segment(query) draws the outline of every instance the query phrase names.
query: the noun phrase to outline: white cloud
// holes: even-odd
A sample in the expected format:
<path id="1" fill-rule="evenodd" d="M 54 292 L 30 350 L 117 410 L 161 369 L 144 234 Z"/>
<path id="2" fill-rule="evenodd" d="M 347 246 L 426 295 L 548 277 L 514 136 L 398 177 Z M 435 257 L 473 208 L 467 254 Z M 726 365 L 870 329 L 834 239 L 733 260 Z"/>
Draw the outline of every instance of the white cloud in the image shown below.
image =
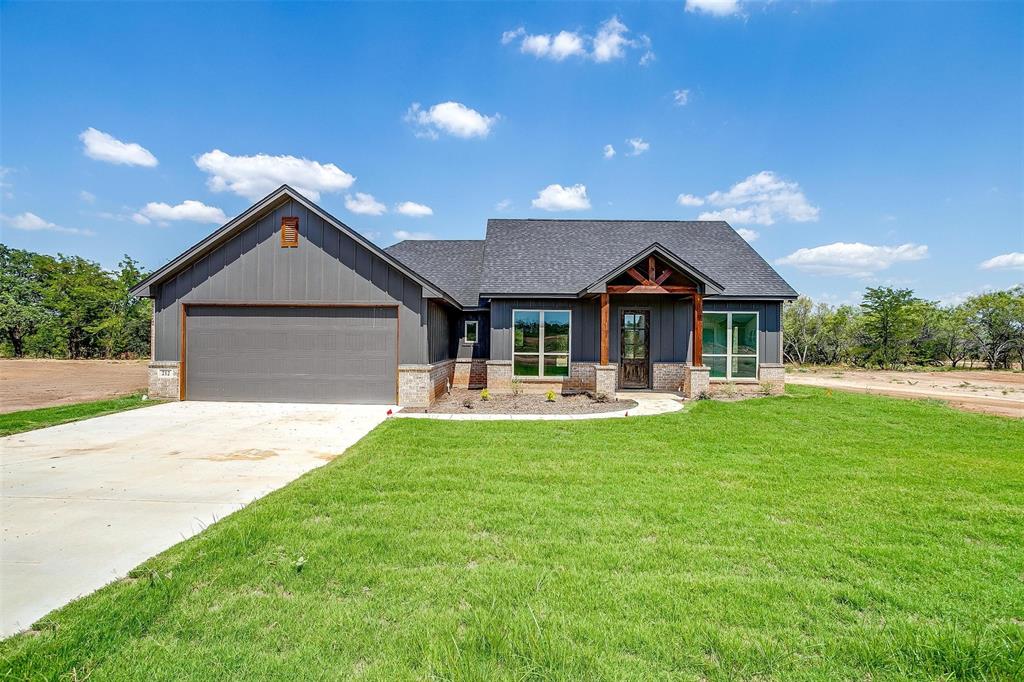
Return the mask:
<path id="1" fill-rule="evenodd" d="M 567 187 L 557 184 L 551 184 L 540 191 L 537 198 L 532 201 L 533 207 L 549 211 L 585 210 L 591 207 L 587 194 L 586 185 L 578 184 Z"/>
<path id="2" fill-rule="evenodd" d="M 321 192 L 338 192 L 349 188 L 356 178 L 332 163 L 322 163 L 289 155 L 274 156 L 263 154 L 248 156 L 235 156 L 216 149 L 199 156 L 195 161 L 197 167 L 210 175 L 206 184 L 212 192 L 229 191 L 251 200 L 259 199 L 283 184 L 288 184 L 305 196 L 314 201 L 319 200 Z"/>
<path id="3" fill-rule="evenodd" d="M 371 194 L 358 192 L 353 195 L 346 195 L 345 200 L 345 205 L 346 209 L 356 214 L 377 216 L 381 215 L 387 211 L 386 206 L 382 203 L 377 201 Z"/>
<path id="4" fill-rule="evenodd" d="M 631 151 L 627 153 L 630 156 L 638 156 L 649 150 L 650 144 L 641 138 L 631 138 L 625 141 L 632 147 Z"/>
<path id="5" fill-rule="evenodd" d="M 84 202 L 91 204 L 96 202 L 96 196 L 92 193 L 85 190 L 81 190 L 78 195 L 80 200 Z"/>
<path id="6" fill-rule="evenodd" d="M 192 200 L 186 200 L 175 206 L 160 202 L 150 202 L 132 216 L 132 220 L 140 224 L 147 224 L 152 220 L 165 222 L 180 221 L 187 221 L 203 223 L 221 224 L 226 223 L 228 218 L 220 208 L 206 205 L 200 201 Z"/>
<path id="7" fill-rule="evenodd" d="M 395 206 L 395 210 L 399 213 L 406 216 L 418 218 L 433 215 L 433 211 L 431 207 L 411 201 L 404 201 Z"/>
<path id="8" fill-rule="evenodd" d="M 501 212 L 506 210 L 511 207 L 513 203 L 511 199 L 503 199 L 497 203 L 494 207 L 496 211 Z"/>
<path id="9" fill-rule="evenodd" d="M 706 13 L 715 16 L 723 16 L 740 15 L 742 12 L 739 0 L 686 0 L 685 9 L 688 12 Z"/>
<path id="10" fill-rule="evenodd" d="M 758 232 L 754 230 L 743 228 L 739 228 L 735 230 L 742 238 L 748 242 L 753 242 L 760 236 Z"/>
<path id="11" fill-rule="evenodd" d="M 1024 270 L 1024 252 L 1012 252 L 1004 254 L 998 255 L 982 262 L 979 266 L 982 269 L 1020 269 Z"/>
<path id="12" fill-rule="evenodd" d="M 449 101 L 434 105 L 428 109 L 423 109 L 419 103 L 413 103 L 406 114 L 405 120 L 416 127 L 416 136 L 437 139 L 441 132 L 461 138 L 487 137 L 500 118 L 500 114 L 487 116 L 458 102 Z"/>
<path id="13" fill-rule="evenodd" d="M 48 221 L 31 212 L 25 212 L 12 217 L 4 215 L 0 215 L 0 219 L 14 229 L 33 232 L 40 231 L 48 231 L 74 235 L 87 236 L 92 236 L 95 234 L 92 230 L 64 227 Z"/>
<path id="14" fill-rule="evenodd" d="M 428 232 L 414 232 L 403 230 L 398 230 L 393 232 L 393 237 L 398 240 L 429 240 L 436 239 L 436 236 Z"/>
<path id="15" fill-rule="evenodd" d="M 639 49 L 643 50 L 640 60 L 640 65 L 646 65 L 656 58 L 651 48 L 651 39 L 645 35 L 630 38 L 629 29 L 615 15 L 598 26 L 596 35 L 591 36 L 575 31 L 562 30 L 555 34 L 548 33 L 530 34 L 522 27 L 502 33 L 501 44 L 507 45 L 518 41 L 520 52 L 539 58 L 562 61 L 570 57 L 589 59 L 599 63 L 604 63 L 623 58 L 629 49 Z"/>
<path id="16" fill-rule="evenodd" d="M 609 159 L 614 157 L 616 153 L 615 148 L 610 144 L 606 144 L 603 149 L 603 154 L 604 158 Z"/>
<path id="17" fill-rule="evenodd" d="M 723 220 L 743 224 L 773 225 L 777 220 L 787 220 L 797 222 L 812 222 L 818 219 L 819 209 L 809 203 L 798 183 L 782 179 L 771 171 L 763 171 L 734 184 L 729 190 L 713 192 L 705 197 L 706 203 L 722 208 L 699 215 L 700 220 Z"/>
<path id="18" fill-rule="evenodd" d="M 83 150 L 87 156 L 96 160 L 123 165 L 134 165 L 148 167 L 154 167 L 158 165 L 158 160 L 152 153 L 137 143 L 125 143 L 102 131 L 89 127 L 78 136 L 84 145 Z"/>
<path id="19" fill-rule="evenodd" d="M 685 194 L 679 194 L 676 201 L 680 205 L 690 207 L 700 206 L 705 203 L 704 199 L 698 196 L 683 193 Z"/>
<path id="20" fill-rule="evenodd" d="M 690 89 L 678 89 L 673 92 L 673 101 L 676 106 L 685 106 L 689 103 Z"/>
<path id="21" fill-rule="evenodd" d="M 544 57 L 557 61 L 561 61 L 571 56 L 585 55 L 584 39 L 577 33 L 563 30 L 553 37 L 545 34 L 526 36 L 521 44 L 521 51 L 535 56 L 539 58 Z"/>
<path id="22" fill-rule="evenodd" d="M 775 260 L 777 264 L 788 265 L 813 274 L 859 277 L 866 277 L 888 268 L 895 263 L 921 260 L 928 257 L 928 246 L 909 243 L 897 246 L 876 246 L 860 243 L 836 243 L 810 248 L 802 248 L 782 258 Z"/>

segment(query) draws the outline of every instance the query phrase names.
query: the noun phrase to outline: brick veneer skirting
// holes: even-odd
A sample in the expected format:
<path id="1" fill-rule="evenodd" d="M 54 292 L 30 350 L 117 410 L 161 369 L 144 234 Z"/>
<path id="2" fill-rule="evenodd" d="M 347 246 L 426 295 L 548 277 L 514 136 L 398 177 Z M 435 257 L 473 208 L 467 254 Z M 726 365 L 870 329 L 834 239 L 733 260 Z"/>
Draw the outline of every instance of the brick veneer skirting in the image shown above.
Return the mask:
<path id="1" fill-rule="evenodd" d="M 683 390 L 688 370 L 688 364 L 679 362 L 675 363 L 671 362 L 654 362 L 652 365 L 652 380 L 651 382 L 652 390 L 661 391 L 671 391 L 675 392 Z"/>
<path id="2" fill-rule="evenodd" d="M 446 392 L 453 383 L 455 366 L 455 360 L 448 360 L 437 363 L 426 365 L 399 365 L 398 370 L 399 380 L 398 405 L 405 407 L 427 407 L 439 396 Z"/>
<path id="3" fill-rule="evenodd" d="M 172 399 L 179 400 L 179 361 L 155 361 L 148 364 L 149 376 L 149 387 L 148 394 L 150 398 Z"/>
<path id="4" fill-rule="evenodd" d="M 456 359 L 455 364 L 452 385 L 459 388 L 476 389 L 480 389 L 487 386 L 487 361 L 483 359 L 476 358 L 472 359 Z"/>

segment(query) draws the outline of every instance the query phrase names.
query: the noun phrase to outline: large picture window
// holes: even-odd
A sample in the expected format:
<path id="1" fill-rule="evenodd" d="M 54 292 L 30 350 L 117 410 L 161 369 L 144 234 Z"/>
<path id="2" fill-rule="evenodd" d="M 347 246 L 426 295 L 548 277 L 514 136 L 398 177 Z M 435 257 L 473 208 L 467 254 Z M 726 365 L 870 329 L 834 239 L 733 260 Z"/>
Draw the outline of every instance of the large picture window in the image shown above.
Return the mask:
<path id="1" fill-rule="evenodd" d="M 756 379 L 758 363 L 758 314 L 745 312 L 703 312 L 703 346 L 702 363 L 710 368 L 710 378 L 715 379 Z"/>
<path id="2" fill-rule="evenodd" d="M 571 312 L 564 310 L 513 310 L 513 374 L 517 377 L 569 377 L 569 357 Z"/>

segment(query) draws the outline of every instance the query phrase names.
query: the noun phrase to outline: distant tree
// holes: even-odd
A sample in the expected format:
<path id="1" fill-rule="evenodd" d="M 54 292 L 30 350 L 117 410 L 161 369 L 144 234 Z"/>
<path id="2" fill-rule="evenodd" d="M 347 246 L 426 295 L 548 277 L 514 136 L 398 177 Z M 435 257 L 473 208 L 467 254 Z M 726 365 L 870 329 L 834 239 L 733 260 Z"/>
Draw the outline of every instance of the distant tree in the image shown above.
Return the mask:
<path id="1" fill-rule="evenodd" d="M 817 322 L 813 302 L 809 297 L 801 296 L 796 300 L 786 304 L 783 311 L 783 325 L 784 355 L 786 360 L 800 365 L 805 364 L 811 359 L 817 333 Z"/>
<path id="2" fill-rule="evenodd" d="M 910 289 L 896 289 L 889 287 L 867 288 L 862 301 L 863 323 L 861 330 L 862 344 L 866 362 L 884 368 L 895 369 L 908 362 L 911 356 L 912 344 L 917 337 L 923 312 L 922 301 L 914 297 Z"/>
<path id="3" fill-rule="evenodd" d="M 25 353 L 25 341 L 47 320 L 47 311 L 43 304 L 44 290 L 45 285 L 39 264 L 46 258 L 24 250 L 12 249 L 0 243 L 0 331 L 9 342 L 14 357 L 22 357 Z"/>
<path id="4" fill-rule="evenodd" d="M 148 353 L 151 311 L 148 301 L 135 298 L 130 293 L 131 289 L 145 278 L 136 261 L 126 254 L 119 264 L 119 269 L 114 273 L 108 293 L 110 308 L 109 314 L 89 327 L 90 332 L 98 335 L 106 357 L 140 356 Z"/>
<path id="5" fill-rule="evenodd" d="M 818 355 L 816 362 L 823 364 L 834 364 L 852 362 L 852 352 L 856 342 L 856 335 L 860 322 L 858 313 L 852 306 L 844 305 L 833 309 L 824 304 L 819 304 L 818 313 L 820 320 L 818 326 L 819 332 L 816 346 Z"/>
<path id="6" fill-rule="evenodd" d="M 972 349 L 970 332 L 968 328 L 968 314 L 962 305 L 937 308 L 935 323 L 934 348 L 937 357 L 949 362 L 954 369 L 962 362 L 966 361 L 970 357 Z"/>
<path id="7" fill-rule="evenodd" d="M 987 293 L 970 298 L 964 305 L 968 330 L 976 353 L 990 368 L 1005 367 L 1009 366 L 1009 357 L 1018 357 L 1024 362 L 1024 353 L 1021 349 L 1024 344 L 1024 288 L 1018 287 L 1010 290 Z"/>

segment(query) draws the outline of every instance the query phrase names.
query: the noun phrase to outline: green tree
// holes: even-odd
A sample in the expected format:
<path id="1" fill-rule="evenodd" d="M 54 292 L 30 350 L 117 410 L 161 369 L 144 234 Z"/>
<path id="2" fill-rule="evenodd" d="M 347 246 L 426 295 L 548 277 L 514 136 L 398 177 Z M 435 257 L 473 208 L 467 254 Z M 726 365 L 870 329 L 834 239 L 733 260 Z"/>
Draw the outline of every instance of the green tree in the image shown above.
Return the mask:
<path id="1" fill-rule="evenodd" d="M 151 307 L 148 300 L 140 300 L 130 294 L 131 289 L 145 277 L 137 262 L 126 254 L 119 264 L 119 269 L 114 273 L 108 293 L 110 308 L 109 314 L 90 326 L 89 331 L 97 335 L 106 357 L 141 356 L 149 353 L 149 342 Z"/>
<path id="2" fill-rule="evenodd" d="M 24 250 L 12 249 L 0 243 L 0 332 L 10 342 L 12 354 L 16 357 L 22 357 L 25 353 L 25 341 L 47 320 L 47 311 L 43 304 L 45 283 L 43 277 L 41 264 L 47 258 Z"/>
<path id="3" fill-rule="evenodd" d="M 1010 358 L 1015 356 L 1024 361 L 1024 353 L 1021 349 L 1024 344 L 1024 288 L 1018 287 L 1010 290 L 987 293 L 970 298 L 964 305 L 969 333 L 976 353 L 990 368 L 1009 367 Z"/>
<path id="4" fill-rule="evenodd" d="M 914 296 L 912 290 L 887 287 L 867 288 L 862 301 L 863 323 L 861 331 L 862 341 L 866 362 L 884 368 L 894 369 L 908 362 L 912 355 L 912 346 L 919 333 L 923 311 L 922 301 Z"/>
<path id="5" fill-rule="evenodd" d="M 796 300 L 785 304 L 783 311 L 783 325 L 784 355 L 786 360 L 800 365 L 805 364 L 810 360 L 814 347 L 818 322 L 815 314 L 814 303 L 809 297 L 801 296 Z"/>

